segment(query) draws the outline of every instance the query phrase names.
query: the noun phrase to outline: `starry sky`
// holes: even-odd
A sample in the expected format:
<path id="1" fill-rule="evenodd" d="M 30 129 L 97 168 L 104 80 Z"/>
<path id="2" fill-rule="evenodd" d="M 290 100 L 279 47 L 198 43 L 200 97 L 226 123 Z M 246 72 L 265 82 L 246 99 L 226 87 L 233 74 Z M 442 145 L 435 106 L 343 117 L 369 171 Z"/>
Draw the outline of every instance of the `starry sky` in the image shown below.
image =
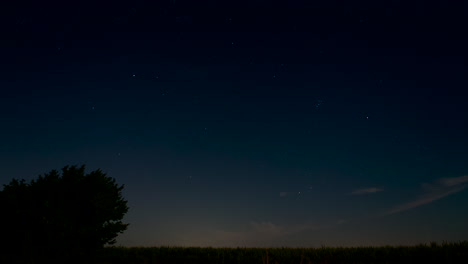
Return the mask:
<path id="1" fill-rule="evenodd" d="M 14 1 L 1 9 L 2 35 L 0 57 L 0 184 L 6 184 L 13 178 L 33 179 L 39 175 L 69 165 L 85 164 L 88 172 L 99 168 L 125 186 L 123 194 L 131 208 L 123 220 L 131 225 L 117 240 L 117 245 L 136 246 L 289 247 L 408 245 L 433 241 L 458 241 L 468 239 L 468 190 L 468 103 L 466 55 L 466 3 L 442 1 L 337 1 L 179 1 L 139 1 L 101 5 L 89 1 L 53 3 Z"/>

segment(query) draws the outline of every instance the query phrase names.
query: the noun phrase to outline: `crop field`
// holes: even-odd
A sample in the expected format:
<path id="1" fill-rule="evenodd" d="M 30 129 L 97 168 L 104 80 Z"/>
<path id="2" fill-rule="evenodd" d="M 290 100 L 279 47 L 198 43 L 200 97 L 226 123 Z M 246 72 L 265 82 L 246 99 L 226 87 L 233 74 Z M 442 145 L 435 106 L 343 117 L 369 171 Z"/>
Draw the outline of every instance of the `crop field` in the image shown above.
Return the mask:
<path id="1" fill-rule="evenodd" d="M 340 247 L 304 248 L 209 248 L 187 247 L 105 247 L 96 261 L 100 264 L 205 264 L 278 264 L 341 263 L 468 263 L 468 241 L 463 242 L 449 243 L 436 244 L 438 243 L 423 244 L 412 246 L 357 247 L 344 248 Z"/>

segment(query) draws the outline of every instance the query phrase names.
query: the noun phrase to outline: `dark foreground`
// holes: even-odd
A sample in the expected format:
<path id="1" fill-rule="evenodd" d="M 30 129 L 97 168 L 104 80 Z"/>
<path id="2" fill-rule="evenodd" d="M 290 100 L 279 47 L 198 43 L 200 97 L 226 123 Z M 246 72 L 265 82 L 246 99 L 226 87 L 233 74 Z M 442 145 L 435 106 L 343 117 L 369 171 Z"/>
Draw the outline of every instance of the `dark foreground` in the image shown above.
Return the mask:
<path id="1" fill-rule="evenodd" d="M 345 248 L 334 248 L 330 247 L 314 248 L 209 248 L 187 247 L 105 247 L 93 258 L 83 257 L 59 257 L 59 252 L 47 260 L 35 260 L 30 256 L 23 256 L 18 260 L 6 260 L 4 254 L 0 255 L 0 263 L 17 264 L 67 263 L 72 264 L 200 264 L 251 264 L 280 264 L 289 263 L 293 264 L 326 263 L 400 263 L 468 263 L 468 241 L 463 242 L 438 244 L 434 243 L 424 245 L 410 246 L 365 247 Z"/>
<path id="2" fill-rule="evenodd" d="M 261 264 L 268 263 L 275 264 L 292 263 L 297 264 L 320 263 L 441 263 L 468 263 L 468 241 L 463 242 L 437 244 L 433 243 L 427 245 L 390 247 L 327 248 L 327 247 L 312 249 L 314 248 L 201 248 L 163 247 L 149 248 L 135 247 L 131 248 L 117 247 L 109 247 L 104 249 L 97 263 L 102 264 L 148 264 L 152 263 L 177 264 L 193 264 L 197 263 L 204 264 L 216 263 L 225 264 L 246 264 L 250 263 Z"/>

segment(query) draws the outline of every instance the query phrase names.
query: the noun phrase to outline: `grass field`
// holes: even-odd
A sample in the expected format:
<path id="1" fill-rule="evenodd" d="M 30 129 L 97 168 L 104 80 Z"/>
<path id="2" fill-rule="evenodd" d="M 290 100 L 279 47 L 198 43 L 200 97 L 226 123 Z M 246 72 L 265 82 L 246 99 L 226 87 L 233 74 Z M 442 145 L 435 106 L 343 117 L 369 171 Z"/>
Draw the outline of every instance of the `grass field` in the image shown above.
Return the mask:
<path id="1" fill-rule="evenodd" d="M 436 244 L 438 243 L 423 244 L 415 246 L 356 247 L 350 248 L 334 248 L 330 247 L 314 248 L 209 248 L 185 247 L 105 247 L 98 259 L 98 264 L 190 264 L 212 264 L 216 263 L 223 264 L 268 264 L 277 264 L 290 263 L 298 264 L 321 263 L 437 263 L 468 263 L 468 241 L 461 242 Z"/>

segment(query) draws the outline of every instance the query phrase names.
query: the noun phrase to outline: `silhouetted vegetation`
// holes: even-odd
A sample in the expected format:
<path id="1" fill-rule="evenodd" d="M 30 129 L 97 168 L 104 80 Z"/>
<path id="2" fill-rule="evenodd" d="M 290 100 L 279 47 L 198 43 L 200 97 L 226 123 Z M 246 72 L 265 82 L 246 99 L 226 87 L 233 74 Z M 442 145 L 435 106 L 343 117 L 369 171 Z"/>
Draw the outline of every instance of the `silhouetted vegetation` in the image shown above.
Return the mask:
<path id="1" fill-rule="evenodd" d="M 85 175 L 85 167 L 67 166 L 62 169 L 62 174 L 54 170 L 27 183 L 24 179 L 20 180 L 14 179 L 0 191 L 0 206 L 1 210 L 0 225 L 1 230 L 0 243 L 1 252 L 0 257 L 1 263 L 91 263 L 98 252 L 107 244 L 111 245 L 115 243 L 115 238 L 127 228 L 128 224 L 124 224 L 121 220 L 128 210 L 127 201 L 122 198 L 121 192 L 124 186 L 118 186 L 113 178 L 107 176 L 100 170 L 93 171 Z"/>
<path id="2" fill-rule="evenodd" d="M 439 263 L 468 263 L 468 241 L 464 242 L 422 245 L 412 246 L 403 246 L 336 248 L 327 247 L 317 248 L 208 248 L 186 247 L 105 247 L 98 260 L 98 264 L 154 264 L 158 263 L 169 264 L 285 264 L 304 264 L 363 263 Z"/>

